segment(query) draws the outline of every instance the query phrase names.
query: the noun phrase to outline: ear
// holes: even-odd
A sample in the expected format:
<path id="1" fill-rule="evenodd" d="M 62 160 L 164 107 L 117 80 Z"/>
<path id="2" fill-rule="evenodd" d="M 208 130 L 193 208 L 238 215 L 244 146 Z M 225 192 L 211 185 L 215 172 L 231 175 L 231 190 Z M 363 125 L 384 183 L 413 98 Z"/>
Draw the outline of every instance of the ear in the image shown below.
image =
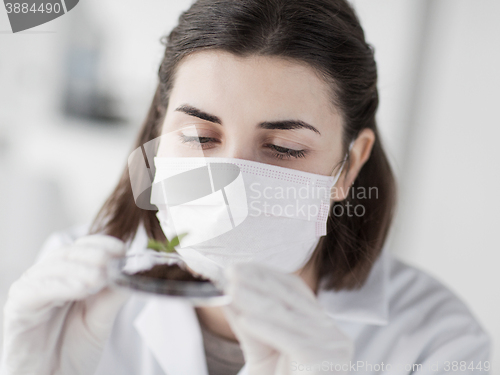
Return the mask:
<path id="1" fill-rule="evenodd" d="M 337 182 L 333 188 L 332 201 L 343 201 L 348 195 L 349 189 L 357 177 L 359 172 L 364 164 L 369 159 L 373 145 L 375 141 L 375 134 L 371 129 L 365 128 L 360 132 L 353 145 L 349 154 L 350 163 L 345 165 L 349 165 L 349 169 L 344 169 L 341 174 Z"/>

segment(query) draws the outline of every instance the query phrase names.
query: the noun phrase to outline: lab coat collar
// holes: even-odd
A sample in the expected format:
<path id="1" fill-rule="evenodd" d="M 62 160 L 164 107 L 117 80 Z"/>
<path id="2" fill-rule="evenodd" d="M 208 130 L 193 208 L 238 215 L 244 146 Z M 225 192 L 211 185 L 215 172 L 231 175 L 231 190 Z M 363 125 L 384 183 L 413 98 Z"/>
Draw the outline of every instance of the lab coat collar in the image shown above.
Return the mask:
<path id="1" fill-rule="evenodd" d="M 373 325 L 384 325 L 388 324 L 389 303 L 388 296 L 388 286 L 389 272 L 388 268 L 389 256 L 388 249 L 384 247 L 380 255 L 375 262 L 365 283 L 359 290 L 347 290 L 335 292 L 330 290 L 325 290 L 323 286 L 325 282 L 321 282 L 318 294 L 318 299 L 320 303 L 334 319 Z"/>
<path id="2" fill-rule="evenodd" d="M 195 374 L 200 375 L 208 375 L 201 331 L 194 308 L 188 303 L 179 299 L 154 296 L 149 298 L 142 310 L 134 321 L 134 326 L 155 357 L 157 361 L 166 374 L 173 375 Z M 359 290 L 338 292 L 320 289 L 318 295 L 319 302 L 334 319 L 374 325 L 387 325 L 388 313 L 387 287 L 388 283 L 388 252 L 384 249 L 380 256 L 374 264 L 366 283 Z M 143 251 L 147 242 L 147 236 L 141 226 L 129 251 L 130 253 Z M 247 370 L 244 365 L 237 375 L 245 375 Z"/>
<path id="3" fill-rule="evenodd" d="M 190 303 L 176 298 L 158 297 L 151 297 L 143 309 L 134 321 L 134 326 L 153 354 L 161 368 L 169 375 L 183 375 L 187 374 L 208 375 L 200 326 L 194 309 Z"/>

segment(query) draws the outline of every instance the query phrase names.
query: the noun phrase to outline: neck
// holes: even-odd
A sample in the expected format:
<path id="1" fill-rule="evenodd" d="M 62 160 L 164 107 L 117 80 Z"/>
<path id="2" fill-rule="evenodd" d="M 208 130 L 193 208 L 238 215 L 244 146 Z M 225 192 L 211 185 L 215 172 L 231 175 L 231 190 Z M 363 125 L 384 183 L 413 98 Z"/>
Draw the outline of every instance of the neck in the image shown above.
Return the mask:
<path id="1" fill-rule="evenodd" d="M 208 330 L 217 335 L 221 337 L 231 341 L 238 342 L 238 340 L 225 317 L 225 316 L 221 307 L 196 307 L 195 310 L 198 318 L 201 325 L 205 326 Z"/>

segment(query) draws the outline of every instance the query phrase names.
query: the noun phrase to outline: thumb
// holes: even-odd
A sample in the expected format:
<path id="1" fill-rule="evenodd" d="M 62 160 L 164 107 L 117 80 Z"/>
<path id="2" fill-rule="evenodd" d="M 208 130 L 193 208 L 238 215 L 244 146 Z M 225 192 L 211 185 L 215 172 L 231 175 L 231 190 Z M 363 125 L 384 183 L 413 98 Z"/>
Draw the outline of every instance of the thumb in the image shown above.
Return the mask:
<path id="1" fill-rule="evenodd" d="M 85 304 L 85 319 L 88 327 L 92 334 L 97 338 L 104 339 L 109 335 L 112 325 L 117 314 L 120 309 L 125 303 L 131 295 L 130 291 L 124 288 L 107 287 L 81 302 Z"/>
<path id="2" fill-rule="evenodd" d="M 61 371 L 57 373 L 66 374 L 75 373 L 73 369 L 77 368 L 81 370 L 78 374 L 93 374 L 96 369 L 104 347 L 111 333 L 115 318 L 119 310 L 127 300 L 131 293 L 124 289 L 114 289 L 107 287 L 99 292 L 83 300 L 73 302 L 71 309 L 66 320 L 66 325 L 61 347 L 60 364 Z"/>
<path id="3" fill-rule="evenodd" d="M 93 374 L 96 369 L 104 347 L 112 331 L 115 318 L 119 310 L 128 299 L 130 292 L 120 289 L 113 289 L 106 287 L 99 292 L 83 300 L 73 302 L 66 320 L 66 324 L 62 340 L 60 361 L 61 374 Z M 80 369 L 76 373 L 75 369 Z"/>

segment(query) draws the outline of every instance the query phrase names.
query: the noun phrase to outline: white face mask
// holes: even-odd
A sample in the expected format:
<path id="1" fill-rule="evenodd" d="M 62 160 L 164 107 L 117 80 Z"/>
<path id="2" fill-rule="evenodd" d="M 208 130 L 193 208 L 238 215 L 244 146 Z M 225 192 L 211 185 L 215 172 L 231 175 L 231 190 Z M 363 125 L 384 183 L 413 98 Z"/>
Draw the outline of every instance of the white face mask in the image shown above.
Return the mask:
<path id="1" fill-rule="evenodd" d="M 321 175 L 240 159 L 209 157 L 154 157 L 156 170 L 150 202 L 159 208 L 157 215 L 162 229 L 169 240 L 177 235 L 188 233 L 181 240 L 177 251 L 192 270 L 216 281 L 222 280 L 222 270 L 232 263 L 253 261 L 267 265 L 288 273 L 295 272 L 306 264 L 321 237 L 326 234 L 326 226 L 330 205 L 330 192 L 340 175 L 343 165 L 335 177 Z"/>

